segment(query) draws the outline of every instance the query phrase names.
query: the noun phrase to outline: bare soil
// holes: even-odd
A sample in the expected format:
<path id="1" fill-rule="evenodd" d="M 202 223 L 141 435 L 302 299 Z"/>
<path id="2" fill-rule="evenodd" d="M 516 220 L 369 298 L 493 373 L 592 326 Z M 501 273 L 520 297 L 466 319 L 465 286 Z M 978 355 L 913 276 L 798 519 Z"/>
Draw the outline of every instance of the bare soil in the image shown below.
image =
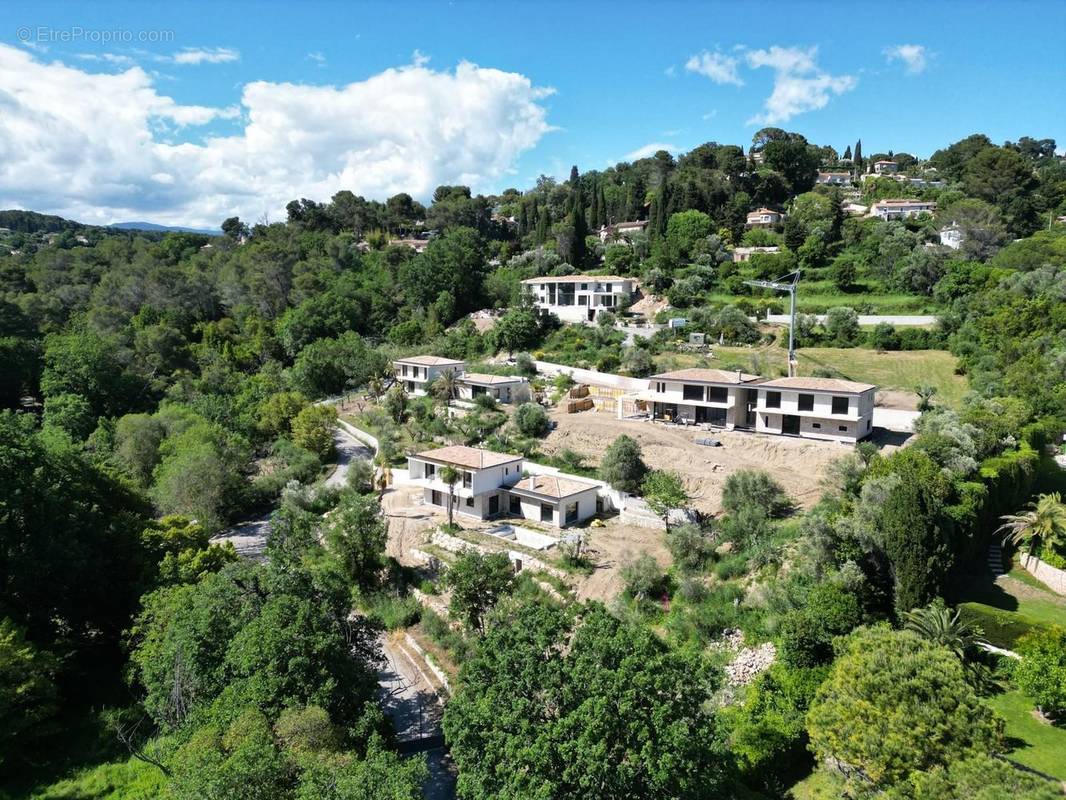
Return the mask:
<path id="1" fill-rule="evenodd" d="M 915 411 L 918 406 L 918 397 L 916 393 L 907 391 L 882 389 L 877 391 L 875 401 L 875 405 L 879 407 Z"/>
<path id="2" fill-rule="evenodd" d="M 608 602 L 622 592 L 623 586 L 620 570 L 644 551 L 650 553 L 664 569 L 670 565 L 671 559 L 664 543 L 664 533 L 660 530 L 624 525 L 616 518 L 608 521 L 603 528 L 586 528 L 587 553 L 595 568 L 591 574 L 575 576 L 572 580 L 578 600 L 594 600 Z"/>
<path id="3" fill-rule="evenodd" d="M 851 451 L 849 447 L 834 443 L 741 432 L 720 431 L 708 432 L 690 428 L 679 428 L 649 421 L 620 420 L 607 413 L 593 411 L 571 414 L 556 410 L 550 414 L 557 426 L 543 442 L 542 449 L 551 455 L 563 449 L 571 449 L 586 457 L 590 463 L 598 464 L 610 443 L 624 433 L 640 443 L 645 461 L 650 468 L 671 470 L 679 473 L 693 500 L 693 507 L 706 514 L 721 513 L 721 495 L 726 478 L 739 469 L 760 469 L 768 472 L 781 484 L 797 505 L 806 509 L 816 503 L 822 491 L 822 481 L 828 464 Z M 695 438 L 715 438 L 722 442 L 721 448 L 696 445 Z"/>

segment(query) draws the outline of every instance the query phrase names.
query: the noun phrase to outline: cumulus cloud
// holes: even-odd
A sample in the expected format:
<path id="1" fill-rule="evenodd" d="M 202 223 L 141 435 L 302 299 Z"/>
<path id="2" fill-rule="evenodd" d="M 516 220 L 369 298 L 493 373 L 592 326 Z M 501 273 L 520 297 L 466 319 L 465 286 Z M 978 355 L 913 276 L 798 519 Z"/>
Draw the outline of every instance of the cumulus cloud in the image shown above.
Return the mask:
<path id="1" fill-rule="evenodd" d="M 825 107 L 832 96 L 852 90 L 857 84 L 857 79 L 849 75 L 832 75 L 818 67 L 816 59 L 818 47 L 804 48 L 773 46 L 767 49 L 752 50 L 745 53 L 746 61 L 751 68 L 769 67 L 774 71 L 774 85 L 771 94 L 764 103 L 764 112 L 749 119 L 748 124 L 774 125 L 786 122 L 796 115 Z"/>
<path id="2" fill-rule="evenodd" d="M 462 183 L 486 191 L 512 170 L 517 158 L 551 130 L 542 101 L 553 90 L 536 87 L 527 76 L 462 62 L 453 70 L 432 70 L 421 63 L 388 70 L 342 87 L 255 81 L 244 86 L 239 106 L 224 108 L 181 104 L 157 90 L 152 76 L 137 66 L 112 74 L 93 73 L 58 62 L 44 63 L 25 51 L 0 44 L 0 207 L 30 208 L 97 223 L 143 217 L 164 223 L 213 226 L 234 213 L 253 220 L 265 212 L 276 218 L 289 200 L 301 197 L 326 200 L 341 188 L 378 199 L 403 191 L 426 199 L 438 184 Z M 239 130 L 227 136 L 211 129 L 192 139 L 199 125 L 240 117 Z"/>
<path id="3" fill-rule="evenodd" d="M 205 63 L 214 64 L 238 61 L 240 57 L 239 51 L 229 48 L 217 47 L 215 48 L 187 48 L 172 55 L 169 60 L 176 64 L 183 65 L 197 65 Z"/>
<path id="4" fill-rule="evenodd" d="M 652 142 L 636 149 L 623 156 L 622 161 L 630 162 L 649 157 L 660 151 L 664 150 L 672 154 L 680 152 L 681 148 L 673 144 L 658 142 Z"/>
<path id="5" fill-rule="evenodd" d="M 903 63 L 905 72 L 911 75 L 916 75 L 922 73 L 928 65 L 928 54 L 925 46 L 913 44 L 901 44 L 885 48 L 884 55 L 889 63 L 899 61 Z"/>
<path id="6" fill-rule="evenodd" d="M 744 83 L 737 71 L 738 59 L 718 52 L 703 51 L 701 54 L 690 56 L 685 65 L 685 69 L 704 76 L 719 84 L 731 84 L 740 86 Z"/>

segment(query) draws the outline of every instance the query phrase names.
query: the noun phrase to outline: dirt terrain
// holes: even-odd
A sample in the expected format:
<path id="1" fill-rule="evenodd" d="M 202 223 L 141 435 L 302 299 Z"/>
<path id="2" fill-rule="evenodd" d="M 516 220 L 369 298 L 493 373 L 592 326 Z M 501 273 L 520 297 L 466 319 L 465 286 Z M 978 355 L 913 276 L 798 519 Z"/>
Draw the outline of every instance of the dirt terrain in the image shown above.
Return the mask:
<path id="1" fill-rule="evenodd" d="M 805 508 L 814 505 L 821 493 L 821 483 L 827 464 L 851 451 L 849 447 L 835 443 L 729 431 L 706 432 L 690 428 L 678 428 L 648 421 L 620 420 L 607 413 L 593 411 L 569 414 L 557 410 L 550 413 L 557 426 L 542 443 L 543 452 L 553 454 L 563 449 L 571 449 L 587 458 L 587 463 L 597 464 L 611 442 L 623 433 L 640 442 L 645 462 L 651 467 L 679 472 L 694 500 L 693 506 L 701 512 L 715 514 L 721 511 L 721 494 L 725 479 L 733 472 L 742 469 L 761 469 L 770 473 L 785 489 L 797 504 Z M 722 442 L 723 447 L 708 447 L 695 444 L 695 438 L 715 438 Z"/>

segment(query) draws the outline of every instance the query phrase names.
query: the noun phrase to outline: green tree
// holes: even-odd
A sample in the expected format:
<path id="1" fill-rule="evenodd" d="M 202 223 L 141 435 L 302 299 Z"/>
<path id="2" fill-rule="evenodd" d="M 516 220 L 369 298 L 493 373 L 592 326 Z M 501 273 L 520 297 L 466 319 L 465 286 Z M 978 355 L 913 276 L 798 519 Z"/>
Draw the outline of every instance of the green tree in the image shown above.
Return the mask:
<path id="1" fill-rule="evenodd" d="M 374 497 L 368 495 L 350 494 L 342 497 L 341 501 L 329 516 L 325 528 L 325 537 L 328 550 L 339 563 L 343 573 L 350 583 L 364 591 L 374 587 L 384 566 L 384 556 L 387 537 L 387 525 L 380 506 Z"/>
<path id="2" fill-rule="evenodd" d="M 1012 676 L 1015 683 L 1022 691 L 1032 698 L 1040 711 L 1054 716 L 1066 712 L 1066 629 L 1056 626 L 1049 629 L 1030 631 L 1018 641 L 1017 650 L 1022 660 L 1014 666 Z"/>
<path id="3" fill-rule="evenodd" d="M 56 663 L 48 653 L 39 650 L 26 640 L 24 632 L 8 618 L 0 618 L 0 774 L 12 768 L 14 762 L 32 754 L 38 741 L 48 730 L 48 720 L 58 711 L 57 692 L 53 681 L 56 671 Z"/>
<path id="4" fill-rule="evenodd" d="M 294 418 L 310 404 L 307 398 L 299 392 L 289 391 L 282 391 L 270 395 L 259 407 L 257 417 L 258 428 L 270 436 L 286 435 L 290 432 Z"/>
<path id="5" fill-rule="evenodd" d="M 599 468 L 599 476 L 614 488 L 632 494 L 638 493 L 648 469 L 643 460 L 640 446 L 634 439 L 622 434 L 611 443 L 604 455 Z"/>
<path id="6" fill-rule="evenodd" d="M 826 332 L 836 345 L 842 347 L 849 347 L 855 345 L 861 334 L 857 312 L 849 307 L 835 307 L 829 309 L 826 315 L 825 324 Z"/>
<path id="7" fill-rule="evenodd" d="M 967 756 L 991 752 L 1000 742 L 1002 723 L 979 700 L 964 675 L 962 666 L 949 650 L 925 642 L 913 633 L 877 627 L 859 630 L 849 638 L 825 683 L 820 687 L 806 720 L 812 749 L 823 763 L 833 763 L 853 787 L 885 789 L 907 779 L 912 773 L 946 765 Z"/>
<path id="8" fill-rule="evenodd" d="M 1060 787 L 1053 782 L 1023 770 L 1008 762 L 992 756 L 978 756 L 953 763 L 946 768 L 937 768 L 927 772 L 913 773 L 909 782 L 892 789 L 885 796 L 893 800 L 991 800 L 1010 797 L 1014 800 L 1058 800 L 1062 795 Z"/>
<path id="9" fill-rule="evenodd" d="M 515 413 L 514 420 L 516 426 L 523 435 L 531 437 L 541 437 L 547 433 L 550 425 L 550 421 L 543 407 L 536 403 L 530 402 L 521 404 Z"/>
<path id="10" fill-rule="evenodd" d="M 540 325 L 536 310 L 525 305 L 508 310 L 497 322 L 493 330 L 496 336 L 496 341 L 499 348 L 505 349 L 510 355 L 517 351 L 526 349 L 535 346 L 540 337 Z"/>
<path id="11" fill-rule="evenodd" d="M 686 523 L 667 530 L 665 542 L 675 565 L 684 573 L 697 573 L 713 560 L 715 549 L 713 528 L 705 529 L 695 524 Z"/>
<path id="12" fill-rule="evenodd" d="M 450 465 L 444 465 L 438 472 L 438 478 L 448 486 L 448 525 L 450 529 L 453 525 L 454 501 L 454 486 L 459 480 L 461 476 L 459 471 Z"/>
<path id="13" fill-rule="evenodd" d="M 93 415 L 88 401 L 82 396 L 70 393 L 63 393 L 47 397 L 44 404 L 44 425 L 61 430 L 68 434 L 75 442 L 80 442 L 87 438 L 96 426 L 97 420 Z"/>
<path id="14" fill-rule="evenodd" d="M 739 470 L 729 475 L 723 487 L 722 504 L 725 511 L 730 514 L 739 514 L 751 508 L 764 509 L 768 517 L 779 517 L 788 513 L 792 508 L 792 504 L 786 492 L 769 474 L 761 470 Z"/>
<path id="15" fill-rule="evenodd" d="M 334 431 L 338 417 L 336 409 L 329 405 L 312 405 L 306 407 L 298 413 L 291 423 L 293 443 L 313 453 L 323 461 L 329 459 L 334 451 Z"/>
<path id="16" fill-rule="evenodd" d="M 686 508 L 691 499 L 678 473 L 662 470 L 651 470 L 645 476 L 641 484 L 641 494 L 647 504 L 656 515 L 663 519 L 667 536 L 670 532 L 669 517 L 671 510 Z"/>
<path id="17" fill-rule="evenodd" d="M 431 390 L 434 397 L 443 404 L 447 405 L 458 396 L 459 384 L 459 375 L 454 369 L 444 369 L 437 377 L 434 381 Z"/>
<path id="18" fill-rule="evenodd" d="M 1029 503 L 1026 511 L 1019 514 L 1005 515 L 1000 519 L 1004 522 L 996 532 L 1004 534 L 1006 540 L 1017 546 L 1027 545 L 1029 554 L 1034 555 L 1038 543 L 1047 548 L 1061 547 L 1066 541 L 1066 505 L 1062 501 L 1059 492 L 1047 494 L 1041 494 L 1037 500 Z"/>
<path id="19" fill-rule="evenodd" d="M 514 585 L 514 571 L 508 556 L 503 553 L 482 554 L 472 549 L 465 549 L 450 565 L 444 575 L 444 583 L 452 592 L 449 609 L 453 616 L 463 621 L 471 630 L 484 632 L 488 613 L 502 597 L 510 593 Z"/>
<path id="20" fill-rule="evenodd" d="M 712 715 L 703 706 L 714 685 L 711 674 L 698 659 L 667 648 L 651 631 L 616 620 L 600 605 L 585 606 L 580 612 L 528 603 L 500 615 L 461 670 L 458 689 L 445 711 L 444 729 L 459 771 L 459 796 L 476 800 L 498 797 L 550 797 L 559 800 L 605 800 L 609 798 L 693 798 L 727 796 L 728 762 Z"/>

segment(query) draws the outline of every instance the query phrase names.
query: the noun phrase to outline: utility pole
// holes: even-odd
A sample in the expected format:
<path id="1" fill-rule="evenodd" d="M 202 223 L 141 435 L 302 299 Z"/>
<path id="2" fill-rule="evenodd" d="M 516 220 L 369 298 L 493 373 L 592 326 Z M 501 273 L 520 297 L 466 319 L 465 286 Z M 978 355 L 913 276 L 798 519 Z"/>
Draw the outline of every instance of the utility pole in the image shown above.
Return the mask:
<path id="1" fill-rule="evenodd" d="M 754 280 L 743 281 L 747 285 L 762 288 L 766 288 L 788 293 L 790 298 L 790 313 L 788 359 L 788 369 L 789 377 L 795 377 L 797 366 L 795 347 L 796 305 L 796 294 L 801 272 L 798 268 L 795 272 L 781 277 L 774 281 Z"/>

